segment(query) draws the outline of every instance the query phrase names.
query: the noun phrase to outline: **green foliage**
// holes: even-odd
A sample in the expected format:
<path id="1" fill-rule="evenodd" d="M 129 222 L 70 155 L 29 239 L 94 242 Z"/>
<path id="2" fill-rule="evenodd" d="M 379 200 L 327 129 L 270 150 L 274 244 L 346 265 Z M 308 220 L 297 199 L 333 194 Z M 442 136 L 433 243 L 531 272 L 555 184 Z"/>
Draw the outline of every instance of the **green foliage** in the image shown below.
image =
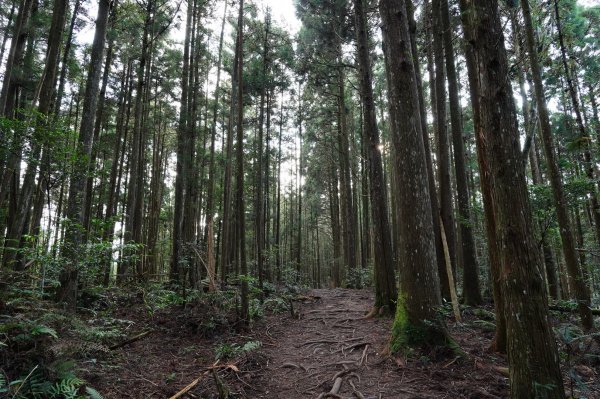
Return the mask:
<path id="1" fill-rule="evenodd" d="M 347 277 L 347 286 L 353 288 L 360 289 L 372 286 L 373 282 L 373 269 L 371 266 L 368 268 L 363 268 L 359 267 L 349 270 Z"/>
<path id="2" fill-rule="evenodd" d="M 46 334 L 51 336 L 56 339 L 58 339 L 58 336 L 55 330 L 46 326 L 38 325 L 33 328 L 30 332 L 32 336 L 34 336 Z"/>
<path id="3" fill-rule="evenodd" d="M 270 297 L 266 299 L 263 303 L 263 307 L 265 311 L 269 311 L 273 313 L 281 313 L 285 312 L 289 310 L 289 304 L 283 296 L 277 295 L 279 296 Z"/>
<path id="4" fill-rule="evenodd" d="M 600 356 L 589 351 L 589 348 L 592 342 L 600 337 L 600 333 L 585 334 L 579 327 L 570 323 L 564 323 L 554 329 L 555 335 L 558 339 L 559 347 L 559 355 L 564 363 L 564 369 L 568 370 L 568 375 L 571 381 L 571 386 L 575 385 L 582 392 L 588 392 L 589 388 L 578 372 L 576 366 L 588 362 L 593 362 L 592 364 L 600 360 Z"/>
<path id="5" fill-rule="evenodd" d="M 262 342 L 258 341 L 247 341 L 244 345 L 240 346 L 237 344 L 223 343 L 219 345 L 215 348 L 215 360 L 224 360 L 233 358 L 241 355 L 247 353 L 254 351 L 262 347 Z"/>
<path id="6" fill-rule="evenodd" d="M 57 332 L 53 329 L 45 325 L 40 324 L 35 320 L 25 320 L 17 320 L 0 324 L 0 334 L 8 338 L 3 342 L 6 346 L 17 345 L 33 345 L 37 341 L 42 339 L 45 337 L 58 338 Z"/>
<path id="7" fill-rule="evenodd" d="M 93 388 L 85 386 L 86 382 L 74 374 L 74 364 L 71 362 L 63 362 L 56 365 L 52 371 L 56 377 L 50 380 L 49 374 L 43 372 L 41 367 L 37 365 L 25 376 L 9 382 L 4 374 L 0 374 L 0 392 L 13 399 L 102 399 L 100 393 Z"/>

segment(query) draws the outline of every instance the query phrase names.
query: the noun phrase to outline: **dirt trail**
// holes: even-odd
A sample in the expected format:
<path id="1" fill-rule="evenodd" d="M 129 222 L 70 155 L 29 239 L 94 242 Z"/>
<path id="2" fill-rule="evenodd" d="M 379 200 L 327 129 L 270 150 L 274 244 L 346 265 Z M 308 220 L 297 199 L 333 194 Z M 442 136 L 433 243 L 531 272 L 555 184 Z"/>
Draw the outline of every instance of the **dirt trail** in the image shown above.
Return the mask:
<path id="1" fill-rule="evenodd" d="M 475 357 L 470 360 L 448 359 L 433 363 L 425 357 L 407 364 L 399 359 L 390 359 L 380 355 L 387 345 L 392 320 L 377 318 L 366 320 L 362 318 L 373 303 L 373 294 L 363 290 L 312 290 L 309 294 L 317 300 L 299 306 L 299 319 L 274 320 L 267 326 L 264 353 L 268 360 L 262 369 L 255 372 L 252 383 L 245 387 L 247 397 L 258 398 L 317 398 L 321 397 L 350 398 L 493 398 L 504 397 L 506 393 L 506 379 L 489 366 L 489 362 L 499 360 L 489 358 L 484 361 Z M 488 344 L 485 339 L 475 338 L 476 347 L 464 347 L 468 350 L 478 351 Z M 459 342 L 464 333 L 457 337 Z M 472 341 L 474 337 L 465 337 Z"/>
<path id="2" fill-rule="evenodd" d="M 469 326 L 449 324 L 450 332 L 468 356 L 463 359 L 451 358 L 434 359 L 433 353 L 408 361 L 380 355 L 388 343 L 392 320 L 388 318 L 362 319 L 373 303 L 373 294 L 369 290 L 323 289 L 310 291 L 294 302 L 295 318 L 289 312 L 272 314 L 261 320 L 249 332 L 238 334 L 227 332 L 206 339 L 190 331 L 189 323 L 207 319 L 206 310 L 168 310 L 147 318 L 138 312 L 137 329 L 153 329 L 152 333 L 141 340 L 111 352 L 109 356 L 96 362 L 81 364 L 87 371 L 85 378 L 107 398 L 170 398 L 189 384 L 195 382 L 180 398 L 219 398 L 218 385 L 228 390 L 231 398 L 297 399 L 336 398 L 507 398 L 507 378 L 494 367 L 506 365 L 505 360 L 487 351 L 493 332 Z M 262 347 L 237 357 L 220 361 L 213 370 L 217 348 L 225 344 L 241 346 L 250 341 L 261 341 Z M 136 311 L 124 309 L 123 319 L 135 317 Z"/>

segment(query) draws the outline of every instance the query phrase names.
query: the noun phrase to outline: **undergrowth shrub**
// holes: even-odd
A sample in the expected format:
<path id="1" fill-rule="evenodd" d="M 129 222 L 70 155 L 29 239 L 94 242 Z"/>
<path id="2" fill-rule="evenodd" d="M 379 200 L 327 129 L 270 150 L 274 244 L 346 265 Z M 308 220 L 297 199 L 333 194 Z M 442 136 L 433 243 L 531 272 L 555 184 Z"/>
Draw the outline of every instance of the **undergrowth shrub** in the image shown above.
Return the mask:
<path id="1" fill-rule="evenodd" d="M 347 284 L 349 288 L 353 288 L 360 289 L 372 286 L 373 282 L 373 268 L 371 264 L 368 268 L 357 267 L 349 270 L 347 276 Z"/>

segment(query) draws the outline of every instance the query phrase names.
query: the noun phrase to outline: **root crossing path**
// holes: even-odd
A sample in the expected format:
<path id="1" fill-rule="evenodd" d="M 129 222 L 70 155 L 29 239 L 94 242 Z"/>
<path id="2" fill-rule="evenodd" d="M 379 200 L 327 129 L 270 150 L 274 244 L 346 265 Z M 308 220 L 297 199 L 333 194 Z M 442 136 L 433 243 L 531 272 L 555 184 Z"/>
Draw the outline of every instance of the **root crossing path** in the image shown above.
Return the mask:
<path id="1" fill-rule="evenodd" d="M 312 290 L 301 303 L 294 302 L 295 317 L 271 319 L 262 335 L 264 345 L 262 353 L 265 357 L 258 370 L 248 370 L 252 377 L 244 389 L 246 397 L 259 398 L 413 398 L 472 397 L 491 398 L 504 397 L 506 385 L 505 380 L 485 367 L 476 367 L 476 362 L 457 359 L 446 359 L 436 362 L 426 357 L 407 363 L 401 359 L 381 355 L 388 343 L 392 320 L 388 318 L 364 319 L 373 302 L 373 295 L 369 291 L 341 289 Z"/>

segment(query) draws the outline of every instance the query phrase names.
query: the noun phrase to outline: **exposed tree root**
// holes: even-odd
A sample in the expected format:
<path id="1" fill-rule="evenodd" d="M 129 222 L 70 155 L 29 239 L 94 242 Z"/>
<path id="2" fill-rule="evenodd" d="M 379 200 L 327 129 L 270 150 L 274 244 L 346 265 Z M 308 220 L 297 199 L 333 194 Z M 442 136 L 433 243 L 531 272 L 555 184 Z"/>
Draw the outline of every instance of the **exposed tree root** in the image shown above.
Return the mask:
<path id="1" fill-rule="evenodd" d="M 361 319 L 369 319 L 374 318 L 374 317 L 379 315 L 382 309 L 382 307 L 375 306 Z"/>
<path id="2" fill-rule="evenodd" d="M 343 381 L 343 377 L 333 377 L 335 378 L 333 386 L 329 392 L 320 394 L 317 399 L 328 398 L 339 398 L 341 399 L 341 397 L 338 393 L 341 387 Z"/>
<path id="3" fill-rule="evenodd" d="M 368 359 L 368 353 L 369 345 L 366 345 L 364 349 L 359 362 L 359 366 L 362 366 L 364 362 L 365 365 Z"/>
<path id="4" fill-rule="evenodd" d="M 358 391 L 356 387 L 352 381 L 353 380 L 348 380 L 348 381 L 351 386 L 353 390 L 353 394 L 359 399 L 365 399 L 365 396 L 359 391 Z M 360 378 L 359 381 L 360 383 Z"/>
<path id="5" fill-rule="evenodd" d="M 296 368 L 304 370 L 306 372 L 308 371 L 306 367 L 305 366 L 289 362 L 288 363 L 284 363 L 281 367 L 282 368 Z"/>
<path id="6" fill-rule="evenodd" d="M 343 354 L 345 351 L 361 347 L 370 344 L 369 342 L 361 342 L 345 347 L 343 347 L 337 351 L 335 352 L 340 352 L 340 350 Z"/>
<path id="7" fill-rule="evenodd" d="M 365 338 L 363 337 L 355 337 L 357 338 L 352 338 L 345 340 L 326 339 L 320 340 L 312 340 L 306 341 L 298 346 L 299 347 L 307 345 L 318 344 L 328 344 L 326 343 L 335 344 L 340 344 L 361 340 Z"/>

